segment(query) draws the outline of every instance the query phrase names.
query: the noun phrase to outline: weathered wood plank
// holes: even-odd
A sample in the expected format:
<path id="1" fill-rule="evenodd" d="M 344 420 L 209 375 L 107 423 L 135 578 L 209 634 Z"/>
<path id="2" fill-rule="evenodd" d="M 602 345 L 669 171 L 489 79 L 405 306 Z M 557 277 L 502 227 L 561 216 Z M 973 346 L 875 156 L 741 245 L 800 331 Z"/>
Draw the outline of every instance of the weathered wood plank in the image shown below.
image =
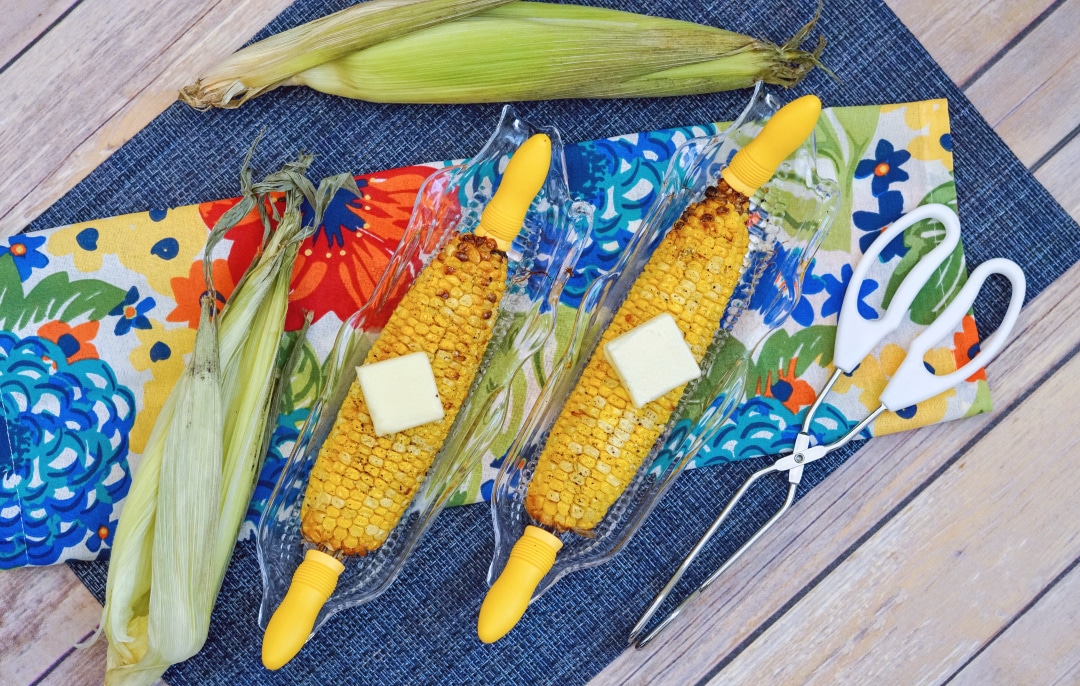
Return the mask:
<path id="1" fill-rule="evenodd" d="M 1080 164 L 1080 135 L 1073 139 L 1036 171 L 1035 176 L 1051 193 L 1074 219 L 1080 220 L 1080 175 L 1076 172 Z"/>
<path id="2" fill-rule="evenodd" d="M 962 448 L 1002 418 L 1002 413 L 1080 344 L 1080 330 L 1070 324 L 1080 315 L 1080 295 L 1072 286 L 1080 276 L 1078 264 L 1025 307 L 1011 343 L 989 369 L 997 413 L 873 440 L 820 486 L 806 495 L 755 547 L 729 570 L 727 578 L 716 583 L 647 649 L 625 651 L 592 681 L 594 685 L 695 683 L 757 631 L 852 548 L 861 545 L 861 539 Z M 643 589 L 637 602 L 643 608 L 656 589 Z M 1059 479 L 1050 488 L 1068 492 L 1072 485 Z M 801 624 L 802 631 L 813 634 L 813 627 Z M 791 620 L 785 615 L 780 623 L 787 625 Z"/>
<path id="3" fill-rule="evenodd" d="M 73 650 L 69 655 L 40 681 L 40 686 L 86 686 L 103 684 L 105 675 L 107 644 L 104 637 L 100 637 L 96 642 L 85 648 Z"/>
<path id="4" fill-rule="evenodd" d="M 964 0 L 956 2 L 941 2 L 937 0 L 885 0 L 888 5 L 914 34 L 955 82 L 962 84 L 1046 9 L 1053 4 L 1053 0 Z"/>
<path id="5" fill-rule="evenodd" d="M 939 683 L 950 676 L 1049 583 L 1080 556 L 1080 528 L 1062 522 L 1062 515 L 1073 508 L 1080 464 L 1074 457 L 1080 438 L 1072 422 L 1063 422 L 1058 408 L 1080 405 L 1080 389 L 1073 380 L 1080 374 L 1080 357 L 1074 357 L 1010 414 L 828 576 L 709 683 L 780 683 L 805 684 L 886 683 Z M 1080 652 L 1075 644 L 1070 651 L 1074 659 Z"/>
<path id="6" fill-rule="evenodd" d="M 1080 684 L 1080 645 L 1076 639 L 1080 634 L 1080 567 L 1076 567 L 1057 583 L 1032 607 L 959 673 L 952 682 L 957 686 L 984 686 L 988 684 Z"/>
<path id="7" fill-rule="evenodd" d="M 84 177 L 174 100 L 177 89 L 238 47 L 290 3 L 286 0 L 194 0 L 178 3 L 148 3 L 137 0 L 111 0 L 107 2 L 85 2 L 0 75 L 0 91 L 5 101 L 4 126 L 0 128 L 0 167 L 20 170 L 0 180 L 0 238 L 15 233 Z"/>
<path id="8" fill-rule="evenodd" d="M 44 31 L 66 11 L 80 0 L 36 0 L 35 2 L 17 3 L 6 3 L 3 9 L 4 20 L 0 27 L 0 68 L 5 65 Z"/>
<path id="9" fill-rule="evenodd" d="M 1080 0 L 1069 0 L 1057 8 L 1049 19 L 1038 26 L 996 64 L 970 86 L 965 92 L 990 124 L 1024 163 L 1030 166 L 1042 157 L 1080 123 L 1080 44 L 1076 40 L 1076 29 L 1080 24 Z"/>
<path id="10" fill-rule="evenodd" d="M 0 680 L 0 684 L 27 684 L 66 653 L 77 642 L 94 630 L 100 620 L 101 606 L 70 570 L 63 565 L 46 568 L 24 568 L 0 572 Z"/>

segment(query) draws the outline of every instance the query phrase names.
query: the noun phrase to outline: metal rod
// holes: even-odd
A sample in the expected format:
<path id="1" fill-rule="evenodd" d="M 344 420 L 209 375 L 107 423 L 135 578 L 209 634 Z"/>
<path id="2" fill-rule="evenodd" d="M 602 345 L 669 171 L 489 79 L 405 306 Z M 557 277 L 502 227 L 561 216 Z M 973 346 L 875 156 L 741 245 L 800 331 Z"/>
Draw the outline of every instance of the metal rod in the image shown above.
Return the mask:
<path id="1" fill-rule="evenodd" d="M 836 368 L 825 386 L 819 394 L 810 408 L 805 417 L 802 427 L 802 433 L 809 434 L 813 418 L 835 383 L 843 372 L 840 368 Z"/>
<path id="2" fill-rule="evenodd" d="M 696 544 L 664 587 L 658 594 L 632 630 L 629 637 L 629 641 L 632 645 L 646 625 L 669 595 L 683 575 L 710 539 L 723 524 L 737 504 L 753 483 L 766 474 L 775 471 L 775 467 L 771 465 L 750 475 L 735 493 L 725 507 L 702 537 Z"/>
<path id="3" fill-rule="evenodd" d="M 637 648 L 643 648 L 654 639 L 700 594 L 717 579 L 779 519 L 792 506 L 797 488 L 797 484 L 789 484 L 787 495 L 780 509 L 707 579 L 652 630 L 638 639 L 638 635 L 685 571 L 689 564 L 719 526 L 716 522 L 694 549 L 672 579 L 656 598 L 648 610 L 631 632 L 630 641 Z M 717 522 L 721 523 L 730 512 L 734 504 L 752 482 L 770 470 L 763 470 L 751 476 L 718 518 Z"/>
<path id="4" fill-rule="evenodd" d="M 848 432 L 847 434 L 837 441 L 825 447 L 825 453 L 830 453 L 848 444 L 881 414 L 887 409 L 884 405 L 880 405 L 877 409 Z"/>

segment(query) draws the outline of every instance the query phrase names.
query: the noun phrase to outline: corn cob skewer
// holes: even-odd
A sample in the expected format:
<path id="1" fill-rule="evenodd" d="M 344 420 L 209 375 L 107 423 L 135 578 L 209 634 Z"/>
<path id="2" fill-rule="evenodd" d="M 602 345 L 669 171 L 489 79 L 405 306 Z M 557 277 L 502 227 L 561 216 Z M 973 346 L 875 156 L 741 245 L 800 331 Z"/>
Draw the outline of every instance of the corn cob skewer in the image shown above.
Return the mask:
<path id="1" fill-rule="evenodd" d="M 524 613 L 534 589 L 552 567 L 563 542 L 553 533 L 572 532 L 589 535 L 624 491 L 663 430 L 682 395 L 685 384 L 637 408 L 602 351 L 606 343 L 664 312 L 673 316 L 698 364 L 719 328 L 729 299 L 739 279 L 749 240 L 747 225 L 749 197 L 772 176 L 779 164 L 810 135 L 820 113 L 820 100 L 808 95 L 785 106 L 769 121 L 759 136 L 736 155 L 716 186 L 708 188 L 705 199 L 688 207 L 656 249 L 613 318 L 556 421 L 540 455 L 525 497 L 525 509 L 538 526 L 529 525 L 512 550 L 505 569 L 490 589 L 481 608 L 477 631 L 482 642 L 495 642 L 509 631 Z"/>
<path id="2" fill-rule="evenodd" d="M 551 140 L 539 133 L 522 144 L 512 157 L 499 188 L 485 209 L 475 233 L 456 234 L 423 270 L 401 300 L 365 358 L 365 365 L 418 352 L 428 355 L 443 408 L 443 419 L 378 437 L 358 380 L 354 380 L 313 466 L 301 509 L 301 534 L 311 544 L 287 594 L 268 625 L 263 644 L 263 663 L 270 669 L 280 668 L 299 651 L 314 625 L 319 610 L 333 592 L 343 568 L 342 556 L 367 554 L 379 548 L 402 517 L 441 448 L 475 378 L 494 329 L 497 311 L 509 279 L 507 253 L 522 224 L 527 210 L 547 176 L 551 154 Z"/>

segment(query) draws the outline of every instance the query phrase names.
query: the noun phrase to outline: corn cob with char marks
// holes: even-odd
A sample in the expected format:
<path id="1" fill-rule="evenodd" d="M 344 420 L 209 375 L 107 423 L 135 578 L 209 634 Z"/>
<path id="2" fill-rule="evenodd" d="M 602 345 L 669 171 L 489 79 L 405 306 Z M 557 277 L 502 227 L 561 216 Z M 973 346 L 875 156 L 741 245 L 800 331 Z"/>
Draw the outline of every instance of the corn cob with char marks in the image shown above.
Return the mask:
<path id="1" fill-rule="evenodd" d="M 749 198 L 774 174 L 781 162 L 811 134 L 820 112 L 820 100 L 806 95 L 779 110 L 754 140 L 738 152 L 702 201 L 688 207 L 654 252 L 609 325 L 554 424 L 539 457 L 525 497 L 525 510 L 537 525 L 528 525 L 511 551 L 505 567 L 483 601 L 478 622 L 478 637 L 489 644 L 505 635 L 524 614 L 534 590 L 553 566 L 563 543 L 554 533 L 571 531 L 588 536 L 622 494 L 670 420 L 685 388 L 684 384 L 637 408 L 603 351 L 605 344 L 659 315 L 671 314 L 698 364 L 720 327 L 729 298 L 739 280 L 749 241 L 747 224 Z"/>
<path id="2" fill-rule="evenodd" d="M 492 238 L 463 234 L 454 237 L 421 273 L 393 313 L 365 360 L 366 365 L 418 351 L 428 354 L 445 414 L 441 421 L 377 437 L 358 382 L 354 380 L 312 471 L 302 508 L 302 533 L 314 544 L 349 555 L 364 554 L 379 547 L 402 516 L 441 447 L 473 381 L 493 331 L 496 312 L 508 279 L 507 257 Z"/>
<path id="3" fill-rule="evenodd" d="M 729 299 L 738 282 L 749 239 L 747 227 L 748 200 L 721 180 L 718 186 L 708 188 L 705 200 L 690 206 L 659 245 L 612 320 L 555 423 L 529 485 L 525 506 L 530 516 L 543 526 L 559 531 L 588 531 L 596 526 L 627 485 L 665 427 L 684 390 L 685 384 L 640 408 L 635 407 L 615 371 L 602 352 L 602 345 L 664 312 L 673 315 L 698 364 L 718 330 Z"/>
<path id="4" fill-rule="evenodd" d="M 443 419 L 378 436 L 359 380 L 354 380 L 313 466 L 301 508 L 300 531 L 309 546 L 286 595 L 267 626 L 262 654 L 265 667 L 278 670 L 300 650 L 310 633 L 319 612 L 336 587 L 338 577 L 344 570 L 342 556 L 367 554 L 382 546 L 405 512 L 432 465 L 464 403 L 494 331 L 496 316 L 508 279 L 507 251 L 522 226 L 528 208 L 547 177 L 551 155 L 551 140 L 541 133 L 524 142 L 511 158 L 499 188 L 486 207 L 475 232 L 455 235 L 423 270 L 397 306 L 366 357 L 365 365 L 418 353 L 427 355 L 443 412 Z"/>

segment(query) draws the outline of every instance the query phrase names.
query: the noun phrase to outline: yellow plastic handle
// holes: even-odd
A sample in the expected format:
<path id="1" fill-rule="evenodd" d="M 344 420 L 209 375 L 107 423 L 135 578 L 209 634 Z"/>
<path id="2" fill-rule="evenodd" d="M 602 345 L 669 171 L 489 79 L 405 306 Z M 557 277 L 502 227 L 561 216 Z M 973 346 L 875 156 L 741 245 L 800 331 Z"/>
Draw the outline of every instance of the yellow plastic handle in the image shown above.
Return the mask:
<path id="1" fill-rule="evenodd" d="M 780 108 L 766 123 L 757 136 L 734 156 L 729 166 L 724 169 L 721 175 L 733 189 L 749 197 L 770 179 L 780 164 L 808 138 L 816 125 L 821 109 L 821 102 L 815 95 L 808 95 L 797 99 Z"/>
<path id="2" fill-rule="evenodd" d="M 511 157 L 498 189 L 483 212 L 476 234 L 494 239 L 502 251 L 507 251 L 520 230 L 529 207 L 546 180 L 551 160 L 551 140 L 546 134 L 535 134 L 525 141 Z"/>
<path id="3" fill-rule="evenodd" d="M 298 653 L 310 635 L 319 612 L 336 587 L 338 578 L 344 569 L 344 565 L 332 556 L 313 549 L 306 552 L 305 559 L 297 569 L 285 598 L 274 613 L 265 631 L 262 648 L 262 662 L 267 669 L 276 670 L 282 667 Z"/>
<path id="4" fill-rule="evenodd" d="M 535 526 L 527 526 L 523 535 L 514 546 L 504 570 L 489 590 L 483 602 L 478 619 L 478 637 L 485 643 L 493 643 L 510 631 L 523 615 L 537 586 L 552 567 L 562 543 L 556 536 Z"/>

